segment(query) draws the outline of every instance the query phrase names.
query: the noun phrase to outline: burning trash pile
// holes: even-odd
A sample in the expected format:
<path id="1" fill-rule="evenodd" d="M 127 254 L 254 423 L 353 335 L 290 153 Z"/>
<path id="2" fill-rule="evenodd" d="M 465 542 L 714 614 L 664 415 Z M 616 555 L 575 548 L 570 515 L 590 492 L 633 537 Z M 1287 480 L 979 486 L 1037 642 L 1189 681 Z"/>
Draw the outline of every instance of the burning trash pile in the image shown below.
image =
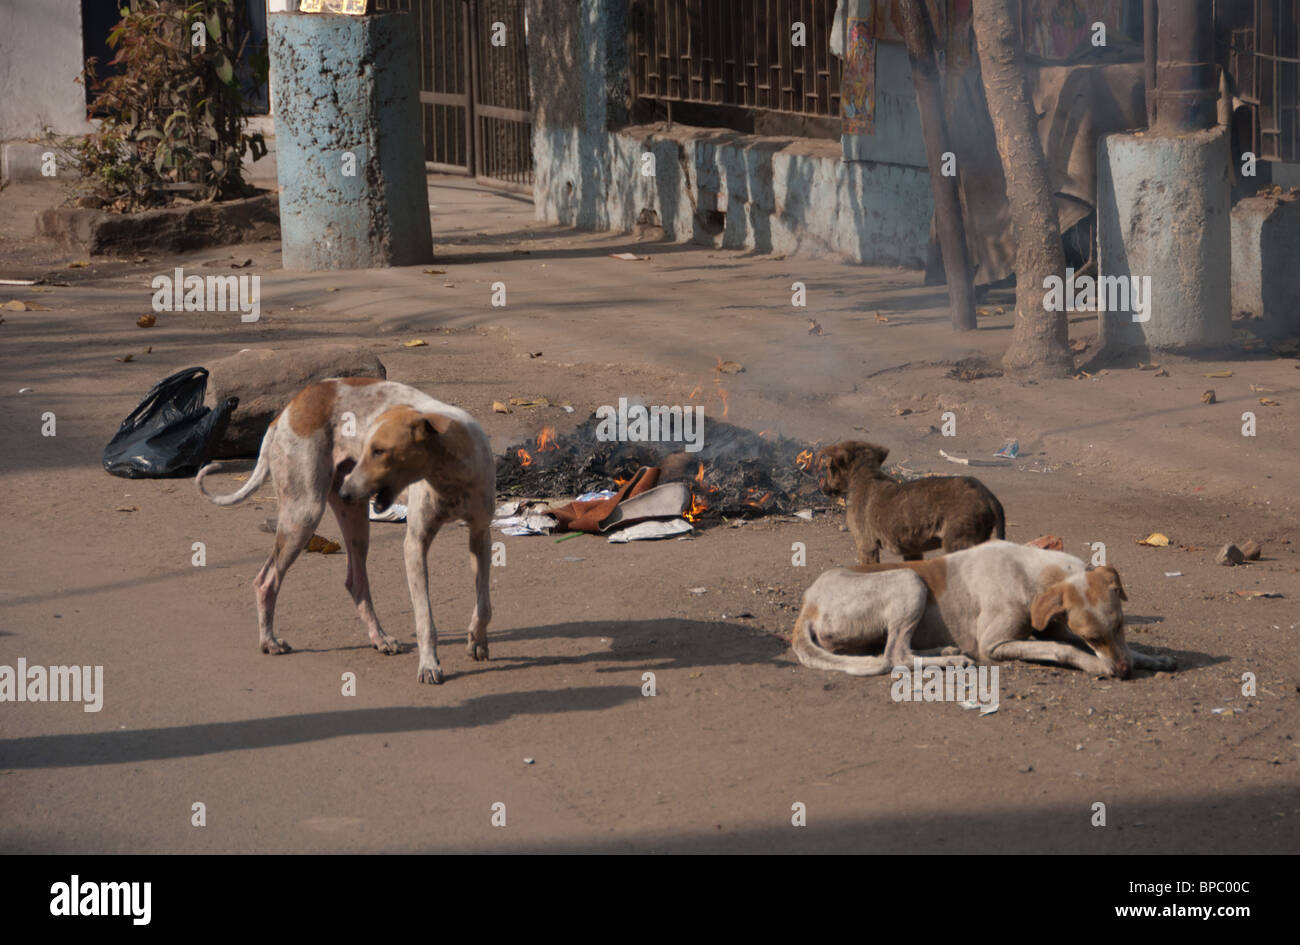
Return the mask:
<path id="1" fill-rule="evenodd" d="M 713 419 L 693 452 L 686 452 L 683 441 L 615 440 L 597 435 L 603 421 L 594 415 L 572 433 L 561 435 L 548 425 L 534 439 L 512 446 L 497 461 L 498 497 L 579 497 L 567 506 L 545 509 L 508 501 L 498 511 L 499 523 L 518 530 L 506 534 L 536 533 L 539 513 L 554 518 L 557 529 L 606 533 L 626 522 L 663 526 L 665 519 L 679 518 L 703 527 L 728 518 L 751 518 L 774 514 L 789 514 L 806 507 L 824 505 L 811 446 L 767 431 L 755 432 Z"/>

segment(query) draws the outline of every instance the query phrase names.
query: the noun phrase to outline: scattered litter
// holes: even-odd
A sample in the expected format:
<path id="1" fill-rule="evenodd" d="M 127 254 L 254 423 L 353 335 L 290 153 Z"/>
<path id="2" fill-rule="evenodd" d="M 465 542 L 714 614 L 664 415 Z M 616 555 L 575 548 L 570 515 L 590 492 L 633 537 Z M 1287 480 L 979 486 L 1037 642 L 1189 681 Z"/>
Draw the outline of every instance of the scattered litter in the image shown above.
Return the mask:
<path id="1" fill-rule="evenodd" d="M 527 356 L 531 359 L 539 358 L 543 356 L 543 352 L 540 351 L 536 352 L 529 352 Z"/>
<path id="2" fill-rule="evenodd" d="M 559 538 L 554 539 L 554 543 L 561 543 L 588 533 L 582 532 L 570 532 Z"/>
<path id="3" fill-rule="evenodd" d="M 695 587 L 693 588 L 689 588 L 687 592 L 697 595 L 701 595 L 707 592 L 707 587 Z"/>
<path id="4" fill-rule="evenodd" d="M 567 405 L 562 405 L 562 408 L 565 412 L 570 414 L 574 412 L 574 407 Z"/>
<path id="5" fill-rule="evenodd" d="M 80 260 L 82 261 L 75 261 L 69 262 L 65 267 L 71 269 L 78 268 L 85 268 L 90 265 L 88 261 Z"/>
<path id="6" fill-rule="evenodd" d="M 1261 591 L 1234 591 L 1237 596 L 1247 599 L 1280 598 L 1285 596 L 1279 592 Z"/>
<path id="7" fill-rule="evenodd" d="M 535 758 L 527 757 L 522 760 L 525 765 L 533 765 L 535 762 Z"/>
<path id="8" fill-rule="evenodd" d="M 317 534 L 313 534 L 306 546 L 304 550 L 309 553 L 332 554 L 338 553 L 342 550 L 342 546 L 337 542 L 325 538 Z"/>
<path id="9" fill-rule="evenodd" d="M 22 312 L 28 310 L 28 305 L 20 300 L 12 300 L 5 303 L 0 308 L 10 311 Z"/>
<path id="10" fill-rule="evenodd" d="M 413 339 L 403 343 L 402 347 L 411 348 L 429 345 L 426 340 L 420 339 Z"/>
<path id="11" fill-rule="evenodd" d="M 120 357 L 114 359 L 115 361 L 123 363 L 128 363 L 134 360 L 134 354 L 127 354 L 126 356 Z"/>
<path id="12" fill-rule="evenodd" d="M 649 260 L 650 256 L 639 255 L 629 252 L 613 253 L 609 254 L 611 258 L 627 261 L 642 261 Z"/>
<path id="13" fill-rule="evenodd" d="M 336 292 L 338 291 L 337 287 L 328 287 L 324 290 L 328 293 Z"/>
<path id="14" fill-rule="evenodd" d="M 1216 556 L 1216 563 L 1226 566 L 1235 566 L 1244 562 L 1245 558 L 1241 550 L 1235 544 L 1229 543 L 1223 546 L 1218 552 Z"/>
<path id="15" fill-rule="evenodd" d="M 809 326 L 808 333 L 811 335 L 817 335 L 821 336 L 826 334 L 818 321 L 809 319 Z"/>
<path id="16" fill-rule="evenodd" d="M 429 268 L 423 270 L 424 274 L 442 275 L 447 273 L 447 270 L 443 269 Z"/>
<path id="17" fill-rule="evenodd" d="M 1245 712 L 1244 708 L 1240 708 L 1235 710 L 1231 708 L 1215 708 L 1211 710 L 1213 714 L 1227 717 L 1231 717 L 1240 712 Z"/>
<path id="18" fill-rule="evenodd" d="M 392 503 L 384 512 L 378 512 L 375 507 L 373 499 L 369 503 L 369 520 L 381 522 L 402 522 L 406 521 L 408 510 L 406 505 L 398 503 Z"/>
<path id="19" fill-rule="evenodd" d="M 1170 375 L 1168 371 L 1162 368 L 1155 373 L 1152 377 L 1169 377 Z"/>
<path id="20" fill-rule="evenodd" d="M 1233 371 L 1229 370 L 1225 370 L 1223 371 L 1211 372 L 1202 374 L 1203 377 L 1212 378 L 1228 378 L 1233 376 Z"/>
<path id="21" fill-rule="evenodd" d="M 1164 534 L 1157 532 L 1153 532 L 1144 539 L 1138 540 L 1137 544 L 1154 547 L 1166 547 L 1170 545 L 1170 539 Z"/>
<path id="22" fill-rule="evenodd" d="M 500 528 L 503 534 L 514 537 L 532 535 L 549 535 L 554 529 L 557 523 L 555 518 L 544 513 L 534 512 L 529 512 L 524 514 L 495 519 L 491 523 L 492 527 Z"/>
<path id="23" fill-rule="evenodd" d="M 959 703 L 966 710 L 978 709 L 981 717 L 995 713 L 998 711 L 999 706 L 990 704 L 982 704 L 974 700 L 964 700 Z"/>
<path id="24" fill-rule="evenodd" d="M 37 284 L 37 280 L 13 279 L 0 279 L 0 285 L 19 286 L 32 286 Z"/>
<path id="25" fill-rule="evenodd" d="M 873 313 L 875 321 L 882 323 L 887 323 L 891 320 L 887 316 L 883 316 L 879 311 Z"/>
<path id="26" fill-rule="evenodd" d="M 1006 443 L 995 452 L 993 456 L 1010 459 L 1014 459 L 1018 457 L 1020 448 L 1017 440 L 1011 440 Z"/>
<path id="27" fill-rule="evenodd" d="M 577 497 L 576 502 L 583 502 L 601 500 L 612 498 L 617 495 L 617 490 L 602 490 L 598 491 L 588 492 Z"/>
<path id="28" fill-rule="evenodd" d="M 1183 576 L 1183 572 L 1179 571 L 1173 572 L 1165 572 L 1165 578 L 1172 578 L 1179 577 Z"/>
<path id="29" fill-rule="evenodd" d="M 574 556 L 570 555 L 568 556 L 564 556 L 561 560 L 569 562 L 577 562 L 585 560 L 585 558 L 581 556 Z"/>
<path id="30" fill-rule="evenodd" d="M 507 404 L 505 404 L 499 401 L 492 401 L 492 408 L 495 413 L 508 414 L 512 412 Z"/>
<path id="31" fill-rule="evenodd" d="M 141 511 L 139 506 L 132 505 L 130 506 L 119 506 L 114 508 L 113 511 L 122 512 L 130 512 Z"/>
<path id="32" fill-rule="evenodd" d="M 718 373 L 732 375 L 744 372 L 745 369 L 741 363 L 734 361 L 723 361 L 720 358 L 715 369 Z"/>
<path id="33" fill-rule="evenodd" d="M 962 465 L 987 467 L 1006 466 L 1010 465 L 1010 461 L 989 461 L 965 458 L 952 456 L 941 449 L 939 452 L 942 457 L 951 462 Z"/>
<path id="34" fill-rule="evenodd" d="M 1209 389 L 1202 394 L 1200 399 L 1202 403 L 1209 405 L 1215 404 L 1217 402 L 1215 389 Z"/>
<path id="35" fill-rule="evenodd" d="M 795 517 L 806 521 L 810 521 L 813 519 L 814 511 L 813 509 L 801 509 L 794 512 Z"/>
<path id="36" fill-rule="evenodd" d="M 609 535 L 608 542 L 613 543 L 623 543 L 639 540 L 652 540 L 670 537 L 691 532 L 694 527 L 684 519 L 679 518 L 664 521 L 654 520 L 641 522 L 618 530 Z"/>
<path id="37" fill-rule="evenodd" d="M 1046 550 L 1063 551 L 1063 541 L 1060 537 L 1048 534 L 1025 543 L 1026 545 Z"/>
<path id="38" fill-rule="evenodd" d="M 510 405 L 528 408 L 535 407 L 545 407 L 552 406 L 551 402 L 546 398 L 530 399 L 517 397 L 513 397 L 508 400 Z"/>
<path id="39" fill-rule="evenodd" d="M 29 392 L 33 392 L 34 389 L 29 387 L 25 387 L 18 390 L 19 395 L 20 394 Z"/>
<path id="40" fill-rule="evenodd" d="M 1257 393 L 1271 393 L 1276 392 L 1272 389 L 1257 385 L 1252 384 L 1249 387 L 1250 391 Z"/>
<path id="41" fill-rule="evenodd" d="M 141 328 L 151 328 L 157 323 L 156 315 L 152 313 L 146 313 L 138 318 L 136 322 L 137 326 Z"/>
<path id="42" fill-rule="evenodd" d="M 1264 406 L 1275 407 L 1280 406 L 1280 403 L 1272 398 L 1262 397 L 1257 401 Z"/>

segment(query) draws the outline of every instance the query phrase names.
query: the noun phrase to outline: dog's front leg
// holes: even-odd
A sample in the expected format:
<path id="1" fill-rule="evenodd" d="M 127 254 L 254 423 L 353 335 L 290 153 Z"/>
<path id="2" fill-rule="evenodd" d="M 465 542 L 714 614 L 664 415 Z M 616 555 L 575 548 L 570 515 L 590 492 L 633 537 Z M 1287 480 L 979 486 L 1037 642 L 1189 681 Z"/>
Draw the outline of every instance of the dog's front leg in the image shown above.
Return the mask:
<path id="1" fill-rule="evenodd" d="M 425 501 L 425 496 L 416 494 L 416 489 L 412 488 L 409 498 L 408 513 L 408 527 L 404 542 L 404 553 L 408 582 L 415 620 L 419 658 L 417 680 L 423 683 L 440 684 L 444 678 L 436 653 L 436 629 L 434 625 L 428 589 L 428 552 L 432 541 L 443 522 L 432 514 L 431 502 Z"/>
<path id="2" fill-rule="evenodd" d="M 1070 644 L 1041 640 L 1009 640 L 996 645 L 989 650 L 989 657 L 997 661 L 1020 660 L 1052 663 L 1073 667 L 1094 675 L 1108 676 L 1112 674 L 1111 667 L 1096 656 Z"/>
<path id="3" fill-rule="evenodd" d="M 487 629 L 492 616 L 490 596 L 491 556 L 490 530 L 486 522 L 481 523 L 470 521 L 469 526 L 469 547 L 476 588 L 476 605 L 469 624 L 467 650 L 468 654 L 472 660 L 487 660 L 489 656 Z"/>

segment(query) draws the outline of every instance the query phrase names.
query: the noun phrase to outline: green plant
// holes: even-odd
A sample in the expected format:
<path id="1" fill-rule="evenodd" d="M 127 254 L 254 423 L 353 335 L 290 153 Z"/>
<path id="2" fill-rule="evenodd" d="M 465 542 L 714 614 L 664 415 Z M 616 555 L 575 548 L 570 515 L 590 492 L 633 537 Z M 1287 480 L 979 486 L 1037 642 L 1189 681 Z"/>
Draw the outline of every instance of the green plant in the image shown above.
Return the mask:
<path id="1" fill-rule="evenodd" d="M 243 0 L 133 0 L 106 40 L 115 55 L 109 64 L 121 70 L 101 80 L 95 76 L 96 60 L 87 60 L 86 74 L 94 95 L 89 108 L 103 119 L 98 129 L 68 148 L 82 175 L 77 187 L 83 201 L 128 212 L 161 205 L 178 196 L 204 201 L 236 198 L 252 192 L 243 179 L 243 161 L 250 152 L 255 161 L 267 152 L 261 134 L 249 134 L 237 64 L 243 62 L 254 81 L 263 82 L 268 68 L 265 53 L 246 49 Z"/>

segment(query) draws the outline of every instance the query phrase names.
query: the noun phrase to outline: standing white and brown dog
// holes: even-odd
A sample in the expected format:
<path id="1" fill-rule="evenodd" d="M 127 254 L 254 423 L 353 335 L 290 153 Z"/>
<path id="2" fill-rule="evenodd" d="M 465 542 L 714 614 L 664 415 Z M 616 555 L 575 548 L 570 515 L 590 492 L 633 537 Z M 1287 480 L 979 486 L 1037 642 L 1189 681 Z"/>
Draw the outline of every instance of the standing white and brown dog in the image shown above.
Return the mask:
<path id="1" fill-rule="evenodd" d="M 348 557 L 346 585 L 375 647 L 388 654 L 400 652 L 400 644 L 382 630 L 371 603 L 366 566 L 369 538 L 368 497 L 374 496 L 376 510 L 385 511 L 403 489 L 409 487 L 405 563 L 416 624 L 420 683 L 442 683 L 443 673 L 436 654 L 436 634 L 429 601 L 427 563 L 430 544 L 443 523 L 454 520 L 466 521 L 477 594 L 476 606 L 469 624 L 468 653 L 475 661 L 488 659 L 487 629 L 490 619 L 490 525 L 495 503 L 495 462 L 486 434 L 468 413 L 399 383 L 367 378 L 329 379 L 303 389 L 269 425 L 251 479 L 233 495 L 211 496 L 202 481 L 218 464 L 211 464 L 199 471 L 196 481 L 201 493 L 220 506 L 234 505 L 252 495 L 270 473 L 279 495 L 279 514 L 273 552 L 255 579 L 260 647 L 265 654 L 287 653 L 292 648 L 273 634 L 275 602 L 286 572 L 311 537 L 328 504 L 338 520 Z"/>

